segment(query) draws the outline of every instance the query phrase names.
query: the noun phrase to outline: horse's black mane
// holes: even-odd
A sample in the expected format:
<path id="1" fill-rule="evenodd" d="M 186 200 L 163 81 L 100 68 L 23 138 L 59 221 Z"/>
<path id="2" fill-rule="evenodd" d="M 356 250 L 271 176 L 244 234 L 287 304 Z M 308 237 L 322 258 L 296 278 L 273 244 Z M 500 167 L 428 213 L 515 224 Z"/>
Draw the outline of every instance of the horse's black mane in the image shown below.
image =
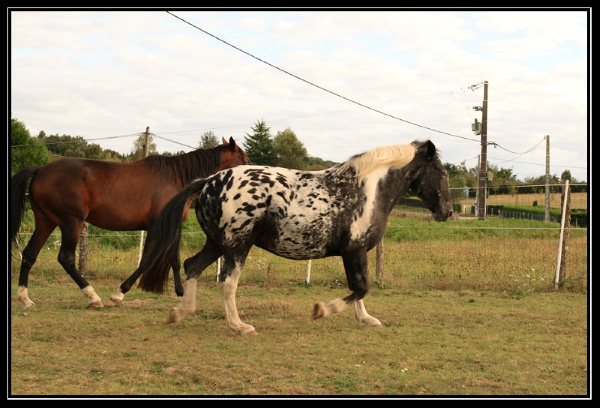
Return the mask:
<path id="1" fill-rule="evenodd" d="M 153 172 L 168 175 L 173 182 L 182 187 L 188 184 L 195 179 L 208 176 L 214 173 L 219 169 L 220 161 L 220 150 L 226 147 L 222 145 L 216 147 L 207 149 L 198 149 L 191 152 L 174 156 L 153 155 L 144 159 Z"/>

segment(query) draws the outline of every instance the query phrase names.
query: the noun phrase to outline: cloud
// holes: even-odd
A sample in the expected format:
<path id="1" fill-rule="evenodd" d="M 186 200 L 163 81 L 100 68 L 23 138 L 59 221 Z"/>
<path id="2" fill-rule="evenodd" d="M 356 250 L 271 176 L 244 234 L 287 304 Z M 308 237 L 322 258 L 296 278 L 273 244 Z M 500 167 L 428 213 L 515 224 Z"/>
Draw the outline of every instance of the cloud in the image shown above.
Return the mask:
<path id="1" fill-rule="evenodd" d="M 375 146 L 431 138 L 442 151 L 444 160 L 456 163 L 478 154 L 480 144 L 434 133 L 357 106 L 271 68 L 162 12 L 12 12 L 11 17 L 11 113 L 32 131 L 76 135 L 92 138 L 141 132 L 148 126 L 156 133 L 195 147 L 203 130 L 214 129 L 217 135 L 242 139 L 257 119 L 263 119 L 276 131 L 291 127 L 312 155 L 339 161 Z M 582 13 L 528 13 L 368 12 L 248 12 L 175 12 L 181 17 L 284 69 L 335 92 L 404 119 L 477 140 L 470 130 L 472 119 L 481 116 L 470 108 L 482 104 L 483 90 L 468 91 L 468 85 L 489 80 L 489 138 L 515 151 L 524 151 L 550 133 L 556 162 L 584 166 L 587 161 L 587 33 Z M 101 146 L 126 153 L 132 149 L 132 138 L 101 141 Z M 521 177 L 543 174 L 543 169 L 514 163 L 515 172 Z M 158 138 L 158 151 L 190 150 Z M 545 154 L 542 147 L 520 160 L 544 163 Z M 587 179 L 586 169 L 570 170 L 577 179 Z"/>

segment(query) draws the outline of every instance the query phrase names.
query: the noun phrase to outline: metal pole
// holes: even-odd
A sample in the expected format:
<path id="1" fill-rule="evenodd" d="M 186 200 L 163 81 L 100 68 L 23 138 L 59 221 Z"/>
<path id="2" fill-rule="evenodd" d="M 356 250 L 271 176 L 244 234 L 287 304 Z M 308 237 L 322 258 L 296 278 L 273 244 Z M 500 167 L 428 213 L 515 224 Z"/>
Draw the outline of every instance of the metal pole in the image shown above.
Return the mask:
<path id="1" fill-rule="evenodd" d="M 140 233 L 140 238 L 138 256 L 138 264 L 137 262 L 138 267 L 139 267 L 141 260 L 143 251 L 144 241 L 144 230 L 141 230 Z"/>
<path id="2" fill-rule="evenodd" d="M 148 157 L 149 149 L 149 139 L 150 133 L 149 126 L 147 126 L 146 129 L 144 136 L 145 137 L 144 142 L 144 146 L 143 150 L 144 158 Z M 144 241 L 144 230 L 140 230 L 140 242 L 139 246 L 138 263 L 138 267 L 140 263 L 142 256 Z"/>
<path id="3" fill-rule="evenodd" d="M 307 285 L 310 284 L 311 273 L 312 265 L 312 260 L 309 259 L 308 261 L 307 268 L 307 272 L 306 283 Z"/>
<path id="4" fill-rule="evenodd" d="M 550 136 L 546 135 L 546 170 L 545 193 L 545 206 L 544 219 L 546 222 L 550 222 Z"/>

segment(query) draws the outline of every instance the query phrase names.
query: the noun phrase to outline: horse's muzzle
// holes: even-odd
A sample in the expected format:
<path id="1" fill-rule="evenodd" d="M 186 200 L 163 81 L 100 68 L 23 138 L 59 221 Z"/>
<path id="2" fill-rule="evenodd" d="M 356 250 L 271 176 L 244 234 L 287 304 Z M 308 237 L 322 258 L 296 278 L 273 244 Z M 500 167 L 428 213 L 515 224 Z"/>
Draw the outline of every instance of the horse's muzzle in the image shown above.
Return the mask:
<path id="1" fill-rule="evenodd" d="M 433 216 L 434 220 L 440 222 L 446 221 L 449 217 L 451 217 L 453 213 L 452 209 L 448 210 L 441 210 L 434 213 Z"/>

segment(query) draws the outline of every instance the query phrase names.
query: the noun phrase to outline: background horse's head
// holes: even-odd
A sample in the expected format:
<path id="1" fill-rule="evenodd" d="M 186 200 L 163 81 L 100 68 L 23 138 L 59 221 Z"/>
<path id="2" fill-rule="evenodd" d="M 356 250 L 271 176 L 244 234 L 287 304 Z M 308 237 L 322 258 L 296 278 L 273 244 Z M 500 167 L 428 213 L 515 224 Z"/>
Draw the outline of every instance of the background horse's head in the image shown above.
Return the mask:
<path id="1" fill-rule="evenodd" d="M 220 165 L 220 170 L 226 169 L 240 165 L 250 164 L 250 160 L 247 154 L 240 148 L 232 137 L 230 137 L 229 142 L 222 138 L 222 143 L 220 151 L 221 156 Z"/>
<path id="2" fill-rule="evenodd" d="M 411 181 L 410 189 L 416 193 L 418 197 L 423 200 L 427 208 L 431 210 L 436 221 L 444 221 L 452 215 L 453 209 L 450 192 L 449 191 L 448 174 L 439 158 L 434 144 L 430 140 L 423 142 L 414 142 L 412 143 L 416 150 L 414 159 L 416 167 L 413 171 L 413 178 Z"/>

